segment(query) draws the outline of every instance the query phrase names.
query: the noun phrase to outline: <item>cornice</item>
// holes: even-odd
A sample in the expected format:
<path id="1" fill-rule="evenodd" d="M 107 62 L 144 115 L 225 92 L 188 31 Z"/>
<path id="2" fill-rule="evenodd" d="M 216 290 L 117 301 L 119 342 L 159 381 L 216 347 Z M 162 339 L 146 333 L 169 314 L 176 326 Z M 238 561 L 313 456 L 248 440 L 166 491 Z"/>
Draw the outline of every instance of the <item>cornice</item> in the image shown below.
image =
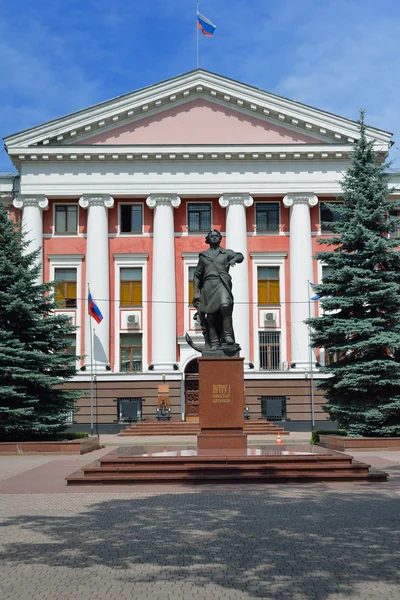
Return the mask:
<path id="1" fill-rule="evenodd" d="M 147 146 L 72 146 L 50 147 L 15 147 L 11 155 L 17 162 L 32 161 L 56 161 L 79 162 L 93 161 L 116 162 L 146 161 L 163 162 L 196 160 L 224 161 L 239 160 L 247 161 L 296 160 L 305 160 L 309 161 L 329 159 L 348 160 L 353 150 L 352 144 L 288 144 L 286 145 L 203 145 L 189 146 L 179 145 Z M 385 145 L 376 143 L 373 148 L 379 153 L 386 153 Z"/>
<path id="2" fill-rule="evenodd" d="M 93 135 L 108 128 L 118 127 L 140 117 L 164 110 L 178 104 L 200 97 L 236 108 L 239 111 L 249 111 L 258 117 L 280 125 L 293 127 L 298 131 L 335 143 L 353 143 L 358 136 L 358 125 L 356 121 L 349 120 L 252 87 L 208 72 L 198 70 L 178 77 L 114 99 L 25 131 L 6 137 L 4 141 L 8 152 L 14 154 L 14 147 L 27 146 L 44 146 L 68 144 L 88 135 Z M 384 145 L 388 151 L 392 134 L 367 126 L 367 137 Z"/>

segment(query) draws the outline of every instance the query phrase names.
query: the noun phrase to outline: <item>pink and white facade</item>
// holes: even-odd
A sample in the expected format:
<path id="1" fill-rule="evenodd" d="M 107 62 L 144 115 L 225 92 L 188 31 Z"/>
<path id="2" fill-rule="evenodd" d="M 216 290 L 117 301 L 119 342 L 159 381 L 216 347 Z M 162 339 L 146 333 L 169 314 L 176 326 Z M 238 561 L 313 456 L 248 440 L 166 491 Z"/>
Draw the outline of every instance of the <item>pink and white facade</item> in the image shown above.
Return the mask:
<path id="1" fill-rule="evenodd" d="M 244 254 L 245 262 L 232 270 L 235 300 L 234 327 L 245 361 L 246 397 L 252 418 L 269 417 L 267 406 L 285 397 L 283 418 L 293 429 L 310 423 L 310 368 L 318 378 L 316 364 L 324 361 L 323 351 L 310 355 L 306 320 L 310 309 L 308 281 L 320 282 L 323 266 L 313 259 L 321 231 L 321 204 L 325 211 L 340 193 L 340 184 L 357 132 L 356 123 L 202 70 L 197 70 L 5 138 L 6 148 L 20 175 L 13 194 L 3 189 L 4 200 L 15 218 L 20 218 L 34 248 L 41 247 L 42 276 L 45 281 L 74 276 L 75 301 L 59 309 L 70 314 L 78 328 L 75 342 L 77 354 L 86 355 L 77 367 L 82 369 L 73 386 L 88 389 L 91 358 L 89 318 L 87 314 L 87 283 L 105 318 L 95 329 L 97 397 L 96 421 L 107 431 L 121 429 L 120 401 L 141 398 L 142 417 L 154 419 L 158 385 L 164 378 L 170 385 L 173 419 L 186 419 L 196 391 L 193 361 L 199 356 L 185 343 L 186 330 L 200 343 L 201 337 L 189 299 L 191 270 L 196 265 L 198 252 L 205 248 L 206 226 L 221 230 L 224 245 Z M 392 134 L 371 128 L 366 132 L 383 158 L 388 154 Z M 88 404 L 85 396 L 75 419 L 80 430 L 88 423 Z M 322 398 L 316 394 L 315 422 L 327 420 L 321 409 Z"/>

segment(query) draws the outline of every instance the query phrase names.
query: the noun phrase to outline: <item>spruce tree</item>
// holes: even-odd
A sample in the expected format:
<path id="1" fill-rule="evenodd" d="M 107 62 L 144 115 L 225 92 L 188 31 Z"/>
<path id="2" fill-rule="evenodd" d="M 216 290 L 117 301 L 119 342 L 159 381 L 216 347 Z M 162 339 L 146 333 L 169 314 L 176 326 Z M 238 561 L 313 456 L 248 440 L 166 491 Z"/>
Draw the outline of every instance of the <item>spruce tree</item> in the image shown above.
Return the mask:
<path id="1" fill-rule="evenodd" d="M 372 436 L 393 436 L 400 434 L 400 263 L 399 240 L 389 235 L 394 226 L 388 216 L 399 204 L 389 200 L 387 165 L 381 162 L 373 149 L 373 143 L 367 140 L 364 113 L 361 111 L 359 122 L 359 138 L 355 143 L 350 165 L 342 183 L 342 204 L 337 205 L 338 220 L 331 225 L 333 234 L 331 238 L 318 240 L 322 244 L 327 244 L 332 250 L 317 253 L 316 258 L 329 267 L 322 283 L 316 288 L 324 314 L 308 321 L 312 329 L 311 337 L 313 346 L 324 348 L 333 358 L 329 365 L 320 370 L 331 376 L 319 383 L 327 398 L 325 409 L 333 419 L 351 435 Z"/>
<path id="2" fill-rule="evenodd" d="M 0 440 L 23 440 L 51 436 L 64 430 L 66 419 L 80 393 L 67 390 L 60 384 L 75 375 L 75 357 L 63 353 L 70 343 L 64 337 L 76 331 L 68 316 L 53 314 L 57 306 L 54 295 L 54 282 L 43 284 L 36 282 L 40 269 L 37 263 L 38 252 L 29 252 L 29 246 L 20 227 L 8 218 L 8 214 L 0 201 Z"/>

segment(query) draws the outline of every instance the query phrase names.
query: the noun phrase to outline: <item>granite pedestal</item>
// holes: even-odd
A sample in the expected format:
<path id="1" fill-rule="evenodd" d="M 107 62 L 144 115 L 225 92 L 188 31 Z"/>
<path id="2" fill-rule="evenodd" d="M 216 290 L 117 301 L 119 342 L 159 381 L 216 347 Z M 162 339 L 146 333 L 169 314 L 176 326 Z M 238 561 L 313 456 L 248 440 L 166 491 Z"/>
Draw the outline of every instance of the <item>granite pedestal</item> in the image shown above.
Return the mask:
<path id="1" fill-rule="evenodd" d="M 198 450 L 227 449 L 233 449 L 242 450 L 247 448 L 247 435 L 243 432 L 244 424 L 244 358 L 229 358 L 199 358 L 199 423 L 201 431 L 198 435 Z"/>

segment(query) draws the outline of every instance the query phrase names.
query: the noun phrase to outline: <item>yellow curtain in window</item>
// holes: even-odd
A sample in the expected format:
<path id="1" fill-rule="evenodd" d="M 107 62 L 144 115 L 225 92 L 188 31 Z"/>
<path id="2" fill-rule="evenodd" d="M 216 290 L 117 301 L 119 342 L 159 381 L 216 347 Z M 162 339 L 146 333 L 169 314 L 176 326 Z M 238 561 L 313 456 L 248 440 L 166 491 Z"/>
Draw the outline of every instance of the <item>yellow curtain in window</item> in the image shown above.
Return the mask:
<path id="1" fill-rule="evenodd" d="M 272 304 L 278 304 L 280 301 L 279 285 L 279 281 L 277 280 L 271 280 L 270 282 L 269 280 L 270 292 L 270 298 L 269 302 Z"/>
<path id="2" fill-rule="evenodd" d="M 260 305 L 267 304 L 268 302 L 268 282 L 264 280 L 259 280 L 258 283 L 258 304 Z"/>
<path id="3" fill-rule="evenodd" d="M 258 305 L 275 304 L 279 304 L 280 300 L 279 284 L 279 280 L 258 280 Z"/>
<path id="4" fill-rule="evenodd" d="M 120 306 L 125 307 L 142 306 L 142 281 L 120 281 Z"/>
<path id="5" fill-rule="evenodd" d="M 131 282 L 132 288 L 132 306 L 142 306 L 142 282 L 140 281 L 133 281 Z"/>

